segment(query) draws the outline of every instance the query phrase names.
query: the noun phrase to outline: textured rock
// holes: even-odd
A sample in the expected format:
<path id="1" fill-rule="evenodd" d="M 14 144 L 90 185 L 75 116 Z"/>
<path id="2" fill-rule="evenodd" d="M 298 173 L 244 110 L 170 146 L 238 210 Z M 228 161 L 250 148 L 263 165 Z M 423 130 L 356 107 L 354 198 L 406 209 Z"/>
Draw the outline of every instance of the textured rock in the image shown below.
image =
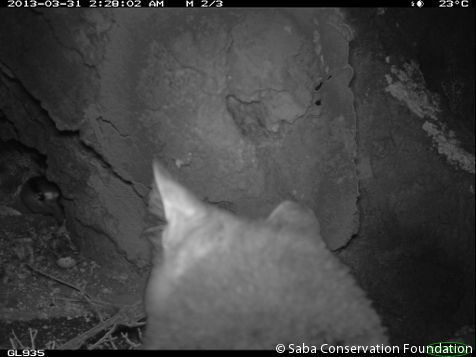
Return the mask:
<path id="1" fill-rule="evenodd" d="M 313 208 L 321 221 L 323 237 L 331 249 L 342 247 L 357 230 L 356 209 L 357 187 L 354 164 L 355 146 L 355 121 L 349 82 L 353 74 L 347 63 L 349 32 L 337 10 L 227 10 L 200 12 L 175 9 L 164 12 L 89 10 L 68 11 L 56 10 L 13 11 L 0 13 L 1 109 L 6 116 L 2 124 L 2 139 L 14 138 L 48 156 L 48 177 L 58 183 L 67 201 L 65 207 L 71 226 L 94 246 L 107 237 L 126 254 L 128 259 L 141 263 L 148 261 L 149 249 L 146 241 L 138 239 L 144 225 L 145 198 L 150 188 L 151 159 L 156 156 L 201 197 L 207 200 L 232 202 L 237 212 L 260 217 L 284 199 L 298 200 Z"/>

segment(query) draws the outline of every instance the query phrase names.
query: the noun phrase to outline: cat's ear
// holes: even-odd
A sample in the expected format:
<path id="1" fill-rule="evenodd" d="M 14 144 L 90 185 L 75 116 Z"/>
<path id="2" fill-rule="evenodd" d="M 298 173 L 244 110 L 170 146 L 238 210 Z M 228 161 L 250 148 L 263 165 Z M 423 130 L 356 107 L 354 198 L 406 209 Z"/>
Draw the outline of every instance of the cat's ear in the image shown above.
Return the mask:
<path id="1" fill-rule="evenodd" d="M 160 197 L 156 196 L 161 196 L 163 205 L 164 215 L 169 225 L 174 225 L 181 222 L 202 218 L 206 213 L 206 206 L 190 192 L 176 181 L 172 177 L 166 169 L 160 164 L 155 159 L 153 163 L 154 183 L 156 189 L 153 189 L 151 201 L 157 202 Z"/>
<path id="2" fill-rule="evenodd" d="M 284 201 L 274 209 L 267 219 L 268 222 L 278 227 L 294 227 L 294 229 L 306 230 L 310 232 L 315 232 L 315 234 L 319 235 L 320 229 L 319 222 L 312 210 L 306 207 L 291 201 Z"/>

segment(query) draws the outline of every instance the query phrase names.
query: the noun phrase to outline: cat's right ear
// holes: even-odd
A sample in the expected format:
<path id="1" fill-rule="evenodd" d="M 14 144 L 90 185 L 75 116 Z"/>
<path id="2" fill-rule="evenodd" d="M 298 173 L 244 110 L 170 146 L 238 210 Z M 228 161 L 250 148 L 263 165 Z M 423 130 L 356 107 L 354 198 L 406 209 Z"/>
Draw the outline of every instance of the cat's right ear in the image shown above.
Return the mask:
<path id="1" fill-rule="evenodd" d="M 319 236 L 320 228 L 319 222 L 312 210 L 306 207 L 291 201 L 284 201 L 274 209 L 267 219 L 268 222 L 279 227 L 289 227 L 291 226 L 297 229 L 313 231 Z"/>
<path id="2" fill-rule="evenodd" d="M 172 177 L 169 173 L 158 161 L 154 160 L 153 164 L 154 182 L 157 189 L 153 191 L 155 195 L 160 194 L 163 205 L 165 217 L 169 225 L 180 224 L 187 221 L 203 217 L 206 213 L 206 206 L 190 192 L 176 181 Z"/>

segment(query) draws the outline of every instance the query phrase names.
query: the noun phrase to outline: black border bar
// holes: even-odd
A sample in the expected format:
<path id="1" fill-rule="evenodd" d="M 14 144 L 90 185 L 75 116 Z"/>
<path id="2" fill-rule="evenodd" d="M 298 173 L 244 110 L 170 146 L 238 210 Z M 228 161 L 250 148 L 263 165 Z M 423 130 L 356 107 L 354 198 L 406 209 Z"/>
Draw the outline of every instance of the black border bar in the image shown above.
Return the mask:
<path id="1" fill-rule="evenodd" d="M 309 8 L 324 7 L 357 7 L 361 8 L 368 7 L 374 8 L 385 7 L 413 8 L 417 11 L 427 8 L 439 8 L 443 10 L 474 8 L 473 4 L 475 0 L 391 0 L 387 1 L 365 0 L 361 1 L 351 0 L 0 0 L 0 7 L 13 8 L 132 8 L 201 8 L 203 9 L 212 8 L 300 8 L 305 7 Z"/>

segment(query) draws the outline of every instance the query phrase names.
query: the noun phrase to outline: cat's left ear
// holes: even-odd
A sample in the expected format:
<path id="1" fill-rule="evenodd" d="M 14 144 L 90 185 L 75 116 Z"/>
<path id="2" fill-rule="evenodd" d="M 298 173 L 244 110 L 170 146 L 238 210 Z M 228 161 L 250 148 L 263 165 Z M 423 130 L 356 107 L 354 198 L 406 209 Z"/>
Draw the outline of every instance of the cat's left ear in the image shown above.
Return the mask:
<path id="1" fill-rule="evenodd" d="M 173 225 L 177 223 L 201 218 L 205 215 L 207 210 L 205 205 L 189 191 L 183 186 L 173 179 L 169 173 L 159 162 L 154 160 L 153 164 L 154 180 L 157 190 L 154 190 L 152 194 L 157 196 L 160 192 L 164 209 L 165 217 L 169 225 Z M 154 197 L 156 200 L 158 197 Z"/>

